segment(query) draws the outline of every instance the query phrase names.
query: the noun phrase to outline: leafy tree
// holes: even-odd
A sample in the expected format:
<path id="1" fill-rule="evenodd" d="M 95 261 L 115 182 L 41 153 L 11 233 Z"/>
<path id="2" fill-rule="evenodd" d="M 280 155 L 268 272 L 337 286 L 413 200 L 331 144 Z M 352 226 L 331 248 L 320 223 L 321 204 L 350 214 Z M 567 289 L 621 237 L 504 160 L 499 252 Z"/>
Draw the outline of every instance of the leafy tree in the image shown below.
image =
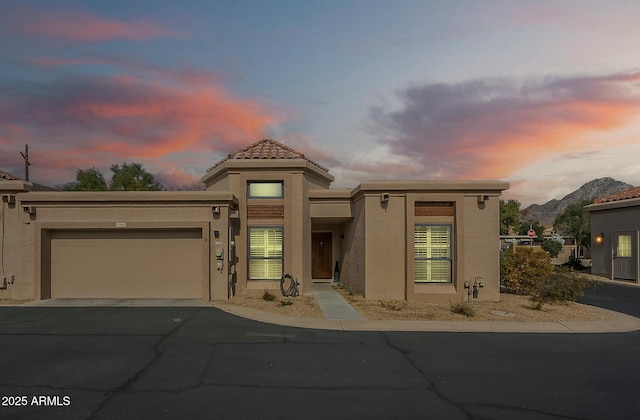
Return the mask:
<path id="1" fill-rule="evenodd" d="M 549 253 L 552 258 L 556 258 L 564 246 L 559 242 L 555 240 L 546 240 L 541 243 L 541 248 Z"/>
<path id="2" fill-rule="evenodd" d="M 569 205 L 563 213 L 556 217 L 554 224 L 554 229 L 565 234 L 573 236 L 576 242 L 575 257 L 578 257 L 580 247 L 590 247 L 591 227 L 590 213 L 583 208 L 591 202 L 589 201 L 585 201 L 580 203 Z"/>
<path id="3" fill-rule="evenodd" d="M 536 237 L 542 241 L 544 234 L 544 226 L 538 221 L 533 221 L 530 220 L 526 221 L 521 221 L 518 231 L 518 235 L 527 235 L 529 228 L 533 229 L 536 233 Z"/>
<path id="4" fill-rule="evenodd" d="M 66 191 L 106 191 L 108 190 L 106 182 L 101 172 L 97 168 L 93 167 L 85 170 L 78 170 L 76 173 L 76 181 L 62 185 L 62 189 Z"/>
<path id="5" fill-rule="evenodd" d="M 520 203 L 516 200 L 511 199 L 506 202 L 504 200 L 500 200 L 500 234 L 507 235 L 511 229 L 517 229 L 520 224 Z"/>
<path id="6" fill-rule="evenodd" d="M 148 173 L 140 163 L 123 163 L 122 166 L 115 164 L 111 166 L 111 170 L 113 173 L 110 189 L 112 191 L 159 191 L 164 189 L 162 185 L 156 182 L 152 174 Z"/>

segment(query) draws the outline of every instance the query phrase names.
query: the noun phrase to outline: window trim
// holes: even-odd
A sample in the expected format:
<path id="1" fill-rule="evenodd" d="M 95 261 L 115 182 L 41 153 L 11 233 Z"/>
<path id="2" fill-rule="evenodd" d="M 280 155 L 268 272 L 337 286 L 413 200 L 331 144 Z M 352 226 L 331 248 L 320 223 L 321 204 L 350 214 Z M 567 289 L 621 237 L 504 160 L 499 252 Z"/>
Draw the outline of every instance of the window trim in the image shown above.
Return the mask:
<path id="1" fill-rule="evenodd" d="M 280 180 L 266 180 L 262 181 L 247 181 L 247 199 L 280 199 L 284 198 L 284 181 Z M 251 195 L 251 186 L 257 184 L 280 184 L 280 195 L 273 195 L 269 196 L 263 195 Z"/>
<path id="2" fill-rule="evenodd" d="M 415 223 L 413 230 L 413 280 L 414 284 L 452 284 L 454 275 L 454 227 L 452 223 Z M 416 228 L 420 226 L 443 227 L 448 227 L 449 231 L 448 257 L 445 258 L 441 257 L 416 257 Z M 449 279 L 446 281 L 416 281 L 416 263 L 419 261 L 447 261 L 449 264 Z"/>
<path id="3" fill-rule="evenodd" d="M 261 261 L 270 260 L 276 260 L 281 261 L 282 272 L 280 275 L 281 277 L 284 272 L 285 256 L 284 252 L 285 246 L 285 237 L 284 226 L 280 225 L 255 225 L 247 227 L 247 281 L 271 281 L 280 280 L 280 276 L 278 279 L 268 278 L 250 278 L 250 262 L 253 260 Z M 263 257 L 259 258 L 251 256 L 251 229 L 279 229 L 281 232 L 281 257 Z"/>

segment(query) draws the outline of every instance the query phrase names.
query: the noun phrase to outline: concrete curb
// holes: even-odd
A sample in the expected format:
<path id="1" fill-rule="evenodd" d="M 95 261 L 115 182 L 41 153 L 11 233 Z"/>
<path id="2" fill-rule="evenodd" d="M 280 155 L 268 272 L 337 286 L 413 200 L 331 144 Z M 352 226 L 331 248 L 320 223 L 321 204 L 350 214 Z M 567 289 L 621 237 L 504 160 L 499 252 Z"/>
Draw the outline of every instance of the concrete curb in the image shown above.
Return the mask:
<path id="1" fill-rule="evenodd" d="M 530 322 L 486 321 L 430 321 L 358 320 L 335 320 L 291 317 L 284 315 L 270 313 L 250 308 L 215 302 L 212 306 L 231 314 L 256 321 L 285 326 L 315 329 L 353 331 L 402 331 L 445 332 L 483 332 L 506 333 L 604 333 L 627 332 L 640 330 L 640 319 L 632 316 L 608 310 L 611 314 L 611 318 L 606 320 L 586 321 Z"/>

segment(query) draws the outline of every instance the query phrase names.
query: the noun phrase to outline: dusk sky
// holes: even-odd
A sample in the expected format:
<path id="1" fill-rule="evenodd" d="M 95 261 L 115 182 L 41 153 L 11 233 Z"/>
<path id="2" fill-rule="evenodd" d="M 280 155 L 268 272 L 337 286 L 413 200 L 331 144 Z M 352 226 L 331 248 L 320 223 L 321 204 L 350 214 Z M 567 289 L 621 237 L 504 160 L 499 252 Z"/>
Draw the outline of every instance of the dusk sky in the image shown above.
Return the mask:
<path id="1" fill-rule="evenodd" d="M 504 198 L 514 198 L 526 205 L 560 198 L 591 179 L 607 176 L 640 186 L 640 1 L 596 1 L 426 1 L 164 1 L 64 1 L 0 0 L 0 169 L 23 178 L 25 169 L 19 152 L 29 143 L 32 181 L 54 186 L 75 180 L 75 171 L 96 166 L 107 176 L 112 163 L 140 162 L 164 184 L 172 186 L 191 183 L 226 155 L 268 136 L 280 141 L 330 169 L 336 179 L 333 188 L 353 187 L 369 179 L 500 179 L 512 183 Z"/>

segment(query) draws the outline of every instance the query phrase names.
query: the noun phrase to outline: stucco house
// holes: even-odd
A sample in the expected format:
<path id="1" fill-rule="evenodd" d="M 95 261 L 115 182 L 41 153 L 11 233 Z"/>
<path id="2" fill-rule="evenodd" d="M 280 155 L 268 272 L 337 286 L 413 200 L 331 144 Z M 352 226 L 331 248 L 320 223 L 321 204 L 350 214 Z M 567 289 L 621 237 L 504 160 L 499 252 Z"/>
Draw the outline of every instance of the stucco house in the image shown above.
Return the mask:
<path id="1" fill-rule="evenodd" d="M 586 207 L 591 216 L 592 244 L 591 248 L 592 266 L 592 273 L 612 279 L 640 283 L 640 257 L 638 251 L 638 245 L 640 241 L 640 186 L 628 190 L 596 199 L 593 204 Z"/>
<path id="2" fill-rule="evenodd" d="M 225 299 L 239 293 L 261 293 L 267 290 L 279 290 L 282 273 L 291 274 L 300 284 L 301 294 L 310 294 L 312 282 L 333 281 L 336 276 L 370 299 L 421 301 L 454 301 L 467 297 L 466 285 L 476 283 L 480 300 L 499 300 L 499 196 L 509 185 L 500 181 L 367 181 L 352 189 L 330 189 L 333 177 L 328 170 L 295 150 L 271 139 L 264 139 L 230 155 L 210 168 L 202 178 L 207 191 L 181 192 L 36 192 L 28 182 L 13 180 L 0 182 L 2 244 L 0 298 L 10 295 L 16 299 L 44 299 L 52 297 L 103 298 L 195 298 L 207 301 Z"/>

